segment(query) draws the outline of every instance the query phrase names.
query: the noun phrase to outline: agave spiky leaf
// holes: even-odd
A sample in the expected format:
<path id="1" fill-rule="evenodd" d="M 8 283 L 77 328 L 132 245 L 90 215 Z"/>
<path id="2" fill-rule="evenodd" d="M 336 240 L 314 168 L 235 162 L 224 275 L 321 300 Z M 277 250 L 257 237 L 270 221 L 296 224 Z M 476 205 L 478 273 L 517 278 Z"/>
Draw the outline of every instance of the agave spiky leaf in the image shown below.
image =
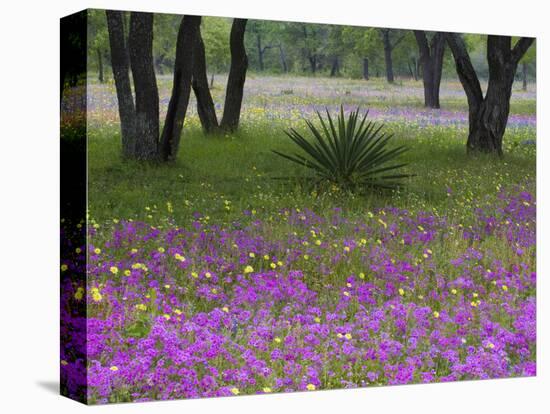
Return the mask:
<path id="1" fill-rule="evenodd" d="M 288 160 L 310 169 L 320 179 L 327 180 L 350 189 L 361 187 L 393 188 L 400 184 L 401 180 L 411 175 L 397 172 L 408 164 L 394 161 L 408 149 L 404 146 L 399 146 L 392 148 L 387 147 L 394 135 L 382 132 L 383 124 L 379 125 L 372 121 L 368 120 L 368 109 L 361 117 L 359 108 L 349 114 L 347 118 L 341 105 L 337 118 L 333 119 L 329 111 L 325 108 L 326 118 L 317 110 L 320 127 L 308 120 L 304 121 L 312 137 L 306 137 L 296 130 L 292 128 L 284 133 L 302 150 L 302 154 L 287 154 L 273 150 L 278 155 Z"/>

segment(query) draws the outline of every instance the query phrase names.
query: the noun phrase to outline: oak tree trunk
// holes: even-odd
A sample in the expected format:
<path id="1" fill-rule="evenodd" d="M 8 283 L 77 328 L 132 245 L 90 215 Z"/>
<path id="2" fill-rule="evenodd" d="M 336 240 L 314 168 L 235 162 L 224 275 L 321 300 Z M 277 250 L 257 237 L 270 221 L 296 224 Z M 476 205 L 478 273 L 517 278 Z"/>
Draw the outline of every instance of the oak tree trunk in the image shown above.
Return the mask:
<path id="1" fill-rule="evenodd" d="M 131 69 L 134 82 L 135 100 L 135 117 L 136 129 L 134 158 L 141 160 L 151 160 L 156 159 L 158 151 L 159 127 L 159 96 L 154 69 L 153 50 L 153 13 L 132 12 L 130 18 L 130 28 L 128 40 L 128 47 Z"/>
<path id="2" fill-rule="evenodd" d="M 260 71 L 264 71 L 264 64 L 263 59 L 264 51 L 262 48 L 261 42 L 261 38 L 260 34 L 257 34 L 256 37 L 257 44 L 258 54 L 259 67 Z"/>
<path id="3" fill-rule="evenodd" d="M 288 72 L 288 68 L 286 60 L 286 57 L 283 48 L 281 44 L 280 44 L 277 46 L 279 50 L 281 64 L 283 72 L 283 73 L 287 73 Z"/>
<path id="4" fill-rule="evenodd" d="M 369 62 L 368 58 L 363 58 L 363 77 L 365 80 L 369 80 Z"/>
<path id="5" fill-rule="evenodd" d="M 384 49 L 384 53 L 386 70 L 386 76 L 388 83 L 393 83 L 394 81 L 393 65 L 392 56 L 392 46 L 390 40 L 389 29 L 384 29 L 382 32 L 382 36 Z"/>
<path id="6" fill-rule="evenodd" d="M 195 41 L 195 47 L 193 59 L 193 65 L 192 86 L 197 102 L 197 111 L 204 131 L 207 133 L 215 132 L 218 128 L 218 123 L 214 103 L 210 92 L 206 70 L 205 48 L 199 27 Z"/>
<path id="7" fill-rule="evenodd" d="M 458 34 L 448 33 L 446 37 L 456 63 L 457 73 L 467 95 L 469 110 L 469 133 L 467 143 L 467 149 L 469 153 L 482 152 L 503 155 L 502 142 L 509 114 L 513 82 L 519 61 L 533 42 L 534 38 L 520 38 L 513 48 L 511 48 L 511 36 L 488 36 L 487 45 L 487 57 L 489 68 L 489 78 L 487 91 L 485 97 L 483 96 L 479 80 L 471 62 L 464 41 Z"/>
<path id="8" fill-rule="evenodd" d="M 425 31 L 414 30 L 415 37 L 419 48 L 424 90 L 424 103 L 426 107 L 433 108 L 440 108 L 440 102 L 439 95 L 445 44 L 445 38 L 444 34 L 439 32 L 434 34 L 429 44 Z"/>
<path id="9" fill-rule="evenodd" d="M 160 158 L 165 161 L 172 160 L 176 158 L 183 126 L 190 97 L 191 85 L 196 37 L 198 36 L 201 17 L 186 15 L 183 18 L 179 28 L 176 49 L 176 56 L 174 66 L 174 72 L 173 87 L 160 142 Z"/>
<path id="10" fill-rule="evenodd" d="M 527 89 L 527 63 L 523 62 L 521 66 L 522 71 L 522 75 L 523 81 L 522 88 L 525 92 Z"/>
<path id="11" fill-rule="evenodd" d="M 331 70 L 330 75 L 331 77 L 338 76 L 339 76 L 339 59 L 337 56 L 333 58 Z"/>
<path id="12" fill-rule="evenodd" d="M 128 52 L 125 38 L 124 21 L 122 12 L 118 11 L 107 10 L 106 13 L 109 39 L 111 54 L 111 62 L 117 95 L 119 116 L 121 125 L 122 151 L 123 157 L 133 157 L 135 146 L 135 108 L 130 81 Z"/>
<path id="13" fill-rule="evenodd" d="M 312 74 L 315 74 L 316 72 L 317 66 L 317 62 L 316 55 L 309 55 L 308 58 L 309 63 Z"/>
<path id="14" fill-rule="evenodd" d="M 96 50 L 98 62 L 98 79 L 100 83 L 104 83 L 104 78 L 103 63 L 101 49 L 98 47 Z"/>
<path id="15" fill-rule="evenodd" d="M 223 130 L 230 131 L 237 129 L 239 123 L 243 94 L 244 85 L 246 77 L 246 73 L 248 65 L 248 61 L 244 44 L 244 36 L 246 28 L 247 19 L 240 19 L 236 18 L 233 21 L 230 38 L 231 65 L 227 84 L 224 108 L 223 116 L 220 126 Z"/>

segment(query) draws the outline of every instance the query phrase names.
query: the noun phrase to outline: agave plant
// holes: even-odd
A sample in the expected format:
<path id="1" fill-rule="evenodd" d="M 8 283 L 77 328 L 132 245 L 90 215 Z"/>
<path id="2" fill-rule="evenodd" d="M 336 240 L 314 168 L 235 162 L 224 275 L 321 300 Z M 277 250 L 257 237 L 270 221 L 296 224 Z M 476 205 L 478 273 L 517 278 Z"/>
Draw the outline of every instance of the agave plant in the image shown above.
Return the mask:
<path id="1" fill-rule="evenodd" d="M 332 182 L 344 188 L 352 190 L 363 187 L 393 188 L 400 184 L 401 179 L 411 176 L 397 171 L 408 164 L 396 162 L 396 158 L 408 149 L 404 146 L 399 146 L 392 148 L 388 148 L 388 144 L 393 135 L 382 132 L 383 124 L 378 125 L 371 121 L 367 121 L 368 109 L 360 119 L 359 109 L 350 113 L 346 119 L 342 105 L 336 122 L 334 122 L 327 108 L 325 120 L 318 110 L 317 115 L 320 122 L 320 128 L 316 127 L 311 121 L 305 120 L 312 137 L 308 139 L 293 128 L 285 132 L 302 151 L 302 153 L 286 154 L 273 150 L 273 152 L 291 161 L 309 168 L 319 179 Z"/>

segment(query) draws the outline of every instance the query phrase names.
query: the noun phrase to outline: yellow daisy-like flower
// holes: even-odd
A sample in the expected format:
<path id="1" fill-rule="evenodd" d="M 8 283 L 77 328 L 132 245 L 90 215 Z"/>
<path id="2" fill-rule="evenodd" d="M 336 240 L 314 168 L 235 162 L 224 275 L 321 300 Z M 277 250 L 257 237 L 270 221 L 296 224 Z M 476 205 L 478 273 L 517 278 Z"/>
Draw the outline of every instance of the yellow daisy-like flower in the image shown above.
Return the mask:
<path id="1" fill-rule="evenodd" d="M 119 269 L 115 266 L 111 266 L 110 268 L 110 272 L 115 275 L 118 273 Z"/>
<path id="2" fill-rule="evenodd" d="M 78 287 L 74 295 L 74 298 L 77 300 L 82 300 L 82 299 L 84 295 L 84 288 L 82 287 Z"/>
<path id="3" fill-rule="evenodd" d="M 147 306 L 144 304 L 138 304 L 134 306 L 136 307 L 135 308 L 141 311 L 145 311 L 147 310 Z"/>
<path id="4" fill-rule="evenodd" d="M 312 391 L 316 389 L 315 385 L 310 383 L 306 386 L 306 388 L 308 391 Z"/>
<path id="5" fill-rule="evenodd" d="M 183 262 L 187 259 L 185 257 L 178 253 L 177 252 L 174 256 L 175 259 L 181 262 Z"/>
<path id="6" fill-rule="evenodd" d="M 61 267 L 61 271 L 63 272 L 67 270 L 68 270 L 68 265 L 64 264 L 62 264 Z"/>
<path id="7" fill-rule="evenodd" d="M 232 390 L 230 390 L 233 395 L 238 395 L 240 392 L 238 388 L 234 387 L 232 388 L 230 389 Z"/>
<path id="8" fill-rule="evenodd" d="M 507 290 L 508 292 L 508 288 L 507 285 L 502 285 L 502 290 L 506 292 Z"/>
<path id="9" fill-rule="evenodd" d="M 274 269 L 278 266 L 274 263 L 271 263 L 270 266 L 270 268 Z"/>
<path id="10" fill-rule="evenodd" d="M 434 311 L 433 314 L 433 315 L 435 318 L 439 318 L 440 314 L 438 311 Z"/>
<path id="11" fill-rule="evenodd" d="M 124 271 L 124 275 L 126 276 L 130 276 L 131 274 L 131 270 L 127 269 Z"/>
<path id="12" fill-rule="evenodd" d="M 457 294 L 457 290 L 456 289 L 452 289 L 451 292 L 454 296 L 455 295 Z"/>
<path id="13" fill-rule="evenodd" d="M 159 251 L 157 252 L 164 253 L 165 251 L 165 249 L 163 247 L 159 247 L 157 250 Z"/>
<path id="14" fill-rule="evenodd" d="M 314 320 L 316 323 L 320 323 L 321 321 L 322 320 L 318 317 L 315 317 Z"/>
<path id="15" fill-rule="evenodd" d="M 230 312 L 229 311 L 228 307 L 224 306 L 223 308 L 222 306 L 222 311 L 226 313 Z"/>
<path id="16" fill-rule="evenodd" d="M 92 298 L 94 302 L 99 302 L 102 300 L 102 296 L 99 289 L 96 287 L 92 287 L 91 290 Z"/>
<path id="17" fill-rule="evenodd" d="M 399 295 L 403 296 L 405 293 L 405 291 L 401 288 L 398 289 Z"/>
<path id="18" fill-rule="evenodd" d="M 118 371 L 119 369 L 118 367 L 113 365 L 113 367 L 112 365 L 109 369 L 114 372 Z"/>
<path id="19" fill-rule="evenodd" d="M 345 252 L 350 252 L 350 247 L 349 246 L 345 246 L 344 249 Z"/>
<path id="20" fill-rule="evenodd" d="M 264 393 L 271 393 L 272 391 L 273 390 L 269 387 L 265 387 L 262 389 Z"/>
<path id="21" fill-rule="evenodd" d="M 274 340 L 274 342 L 279 343 L 281 343 L 281 338 L 277 337 L 275 337 Z"/>
<path id="22" fill-rule="evenodd" d="M 359 277 L 362 279 L 366 278 L 365 277 L 365 275 L 362 271 L 360 274 L 359 272 Z"/>
<path id="23" fill-rule="evenodd" d="M 255 258 L 255 253 L 254 252 L 250 252 L 249 255 L 250 258 Z"/>
<path id="24" fill-rule="evenodd" d="M 269 254 L 268 256 L 267 254 L 263 256 L 264 261 L 265 260 L 269 260 Z"/>
<path id="25" fill-rule="evenodd" d="M 244 269 L 244 273 L 246 274 L 251 273 L 254 271 L 253 267 L 249 265 L 247 265 Z"/>
<path id="26" fill-rule="evenodd" d="M 101 249 L 99 248 L 95 248 L 94 251 L 95 254 L 99 254 L 101 253 Z"/>
<path id="27" fill-rule="evenodd" d="M 212 277 L 210 276 L 212 276 L 210 272 L 207 272 L 203 275 L 208 279 Z"/>
<path id="28" fill-rule="evenodd" d="M 66 360 L 61 360 L 61 365 L 65 366 L 69 364 L 68 363 Z"/>
<path id="29" fill-rule="evenodd" d="M 349 297 L 350 295 L 350 293 L 346 291 L 344 291 L 343 294 L 344 296 Z"/>
<path id="30" fill-rule="evenodd" d="M 182 313 L 183 312 L 179 309 L 173 309 L 173 312 L 177 315 L 181 315 Z"/>
<path id="31" fill-rule="evenodd" d="M 166 314 L 163 315 L 164 319 L 169 320 L 171 319 L 170 315 Z"/>
<path id="32" fill-rule="evenodd" d="M 347 333 L 343 336 L 347 339 L 350 340 L 352 339 L 352 335 L 349 333 Z"/>

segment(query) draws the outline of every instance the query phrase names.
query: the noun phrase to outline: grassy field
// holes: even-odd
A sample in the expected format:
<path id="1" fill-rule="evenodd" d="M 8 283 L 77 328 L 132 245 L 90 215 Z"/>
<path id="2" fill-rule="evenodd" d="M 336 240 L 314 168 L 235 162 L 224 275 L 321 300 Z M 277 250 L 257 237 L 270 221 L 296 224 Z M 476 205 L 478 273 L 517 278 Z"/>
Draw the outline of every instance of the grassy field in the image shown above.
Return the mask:
<path id="1" fill-rule="evenodd" d="M 63 294 L 68 307 L 88 298 L 88 399 L 93 403 L 233 395 L 535 375 L 536 371 L 535 293 L 536 289 L 535 94 L 515 90 L 503 159 L 466 156 L 467 117 L 463 93 L 456 82 L 443 83 L 441 111 L 423 109 L 421 84 L 408 81 L 387 87 L 380 79 L 368 83 L 352 80 L 248 76 L 240 130 L 234 134 L 203 136 L 193 103 L 183 133 L 178 159 L 173 164 L 151 165 L 120 159 L 120 136 L 113 85 L 89 85 L 89 262 L 87 288 L 69 283 Z M 411 176 L 399 191 L 354 194 L 330 185 L 317 187 L 302 178 L 306 172 L 274 154 L 271 150 L 294 151 L 283 131 L 292 126 L 303 130 L 303 120 L 327 104 L 333 111 L 342 103 L 347 110 L 361 104 L 396 137 L 393 145 L 406 144 L 410 150 L 401 156 Z M 160 79 L 161 107 L 166 105 L 170 80 Z M 70 349 L 62 351 L 62 366 L 69 370 L 74 364 Z M 61 270 L 70 273 L 75 263 L 67 259 Z M 214 89 L 214 102 L 221 102 L 222 89 Z"/>
<path id="2" fill-rule="evenodd" d="M 527 143 L 535 138 L 535 129 L 529 124 L 511 124 L 505 138 L 506 157 L 502 160 L 481 156 L 476 158 L 468 157 L 465 152 L 466 129 L 465 98 L 457 83 L 444 83 L 442 95 L 443 114 L 422 109 L 422 91 L 420 82 L 408 82 L 403 86 L 386 86 L 381 81 L 321 80 L 329 85 L 328 92 L 315 83 L 317 92 L 306 85 L 319 81 L 315 79 L 268 78 L 264 81 L 253 79 L 248 94 L 256 93 L 246 102 L 240 129 L 236 134 L 221 136 L 203 136 L 192 102 L 177 162 L 171 165 L 151 166 L 120 160 L 120 136 L 118 124 L 106 120 L 117 116 L 113 106 L 104 105 L 109 111 L 92 110 L 89 135 L 90 209 L 93 217 L 100 222 L 116 218 L 129 218 L 150 221 L 157 211 L 164 218 L 168 202 L 174 211 L 170 214 L 179 224 L 188 221 L 194 212 L 200 212 L 217 222 L 229 222 L 240 218 L 243 209 L 254 210 L 263 217 L 286 207 L 310 207 L 322 213 L 336 207 L 345 208 L 351 214 L 363 214 L 365 210 L 391 205 L 415 210 L 431 210 L 458 218 L 474 210 L 473 203 L 503 187 L 519 183 L 533 185 L 535 169 L 535 146 Z M 325 100 L 335 106 L 334 95 L 340 90 L 353 90 L 354 94 L 339 96 L 346 106 L 360 105 L 382 110 L 373 117 L 386 122 L 385 129 L 395 135 L 394 145 L 406 144 L 410 150 L 401 157 L 408 165 L 405 170 L 415 176 L 407 180 L 403 189 L 396 193 L 357 195 L 343 193 L 336 188 L 320 192 L 294 180 L 280 181 L 277 177 L 301 177 L 307 173 L 274 154 L 270 150 L 294 151 L 293 145 L 283 131 L 291 126 L 303 129 L 302 117 L 310 117 L 314 109 L 322 110 Z M 532 94 L 519 92 L 513 101 L 511 118 L 522 115 L 529 121 L 533 116 L 535 101 Z M 104 103 L 108 90 L 114 99 L 112 87 L 92 87 Z M 360 102 L 359 95 L 381 95 L 383 99 Z M 391 109 L 408 103 L 413 105 L 392 117 Z M 166 99 L 168 84 L 165 80 L 160 82 L 161 94 Z M 289 106 L 297 106 L 300 112 L 287 119 Z M 273 110 L 264 109 L 257 103 L 268 99 Z M 438 123 L 418 121 L 427 113 Z M 292 90 L 293 94 L 281 94 L 278 101 L 272 98 L 277 92 Z M 218 102 L 223 101 L 219 89 L 215 98 Z M 458 111 L 448 111 L 448 105 L 462 109 Z"/>

